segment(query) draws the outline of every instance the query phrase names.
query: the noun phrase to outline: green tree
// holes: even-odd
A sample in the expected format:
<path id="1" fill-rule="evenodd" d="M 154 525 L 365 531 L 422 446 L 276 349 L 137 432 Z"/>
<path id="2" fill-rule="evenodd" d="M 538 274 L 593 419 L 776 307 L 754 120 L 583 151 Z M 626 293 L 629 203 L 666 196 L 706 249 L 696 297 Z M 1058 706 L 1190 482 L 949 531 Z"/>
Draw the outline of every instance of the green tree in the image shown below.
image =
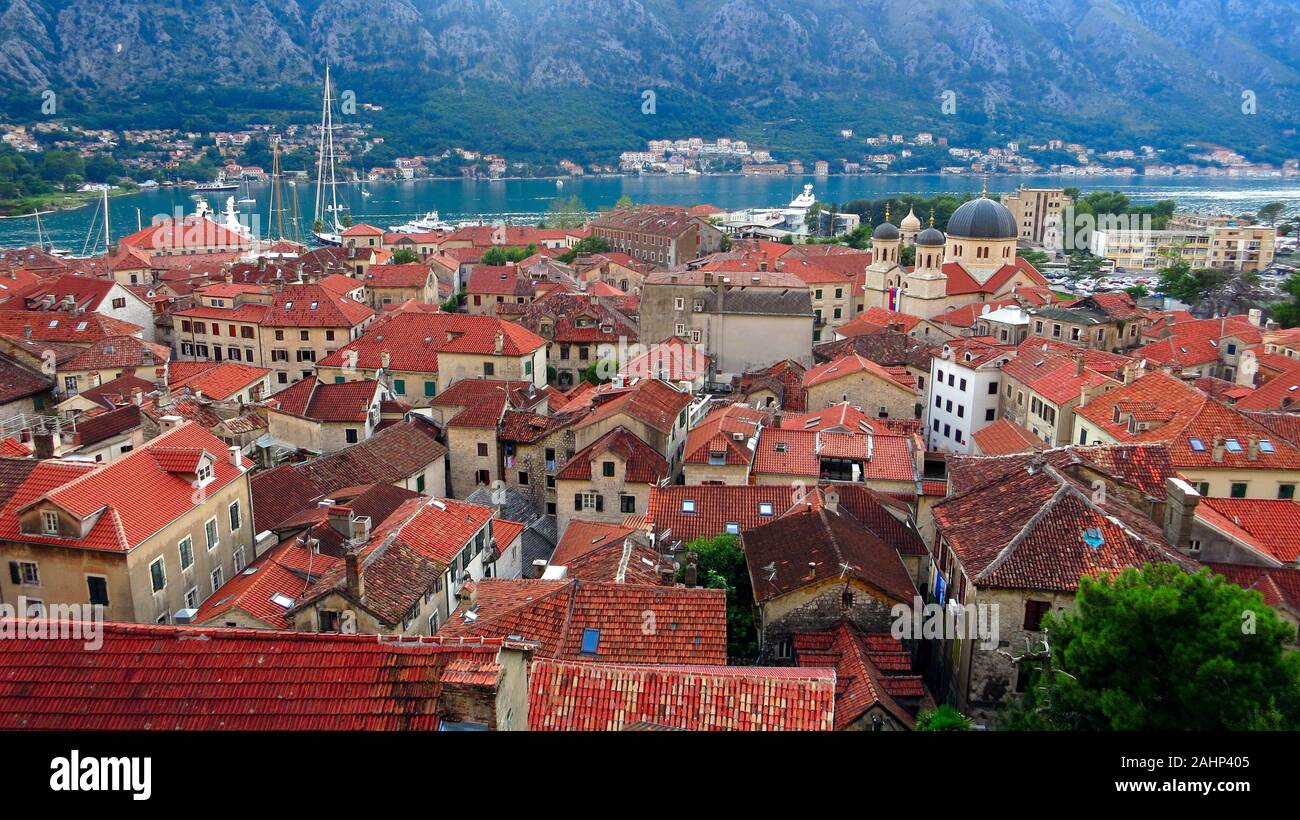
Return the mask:
<path id="1" fill-rule="evenodd" d="M 606 240 L 597 236 L 589 236 L 578 241 L 573 248 L 558 256 L 558 260 L 566 264 L 571 264 L 578 255 L 585 255 L 609 252 L 611 248 Z"/>
<path id="2" fill-rule="evenodd" d="M 747 563 L 737 535 L 723 534 L 710 539 L 700 538 L 688 543 L 686 552 L 697 554 L 698 582 L 709 588 L 725 590 L 726 596 L 728 632 L 728 660 L 734 664 L 751 664 L 758 654 L 757 633 L 754 622 L 753 596 Z M 684 565 L 677 575 L 679 580 L 684 579 Z"/>
<path id="3" fill-rule="evenodd" d="M 1277 219 L 1285 209 L 1285 203 L 1281 202 L 1271 202 L 1261 207 L 1256 215 L 1257 220 L 1271 226 L 1276 224 Z"/>
<path id="4" fill-rule="evenodd" d="M 418 263 L 421 261 L 417 252 L 409 248 L 401 248 L 393 252 L 390 264 L 409 264 Z"/>
<path id="5" fill-rule="evenodd" d="M 633 208 L 637 205 L 629 194 L 623 194 L 617 201 L 615 205 L 615 209 L 629 209 Z"/>
<path id="6" fill-rule="evenodd" d="M 1124 289 L 1126 293 L 1136 299 L 1145 297 L 1149 295 L 1149 291 L 1145 285 L 1139 283 Z"/>
<path id="7" fill-rule="evenodd" d="M 1169 265 L 1159 270 L 1159 290 L 1164 294 L 1175 298 L 1191 306 L 1199 304 L 1209 293 L 1222 285 L 1228 276 L 1226 272 L 1207 269 L 1193 269 L 1185 259 L 1174 258 Z"/>
<path id="8" fill-rule="evenodd" d="M 566 198 L 553 200 L 548 209 L 545 218 L 545 224 L 553 228 L 571 228 L 580 226 L 586 222 L 589 214 L 587 208 L 575 194 Z"/>
<path id="9" fill-rule="evenodd" d="M 951 705 L 945 704 L 933 709 L 923 709 L 917 716 L 914 729 L 918 731 L 967 731 L 973 727 L 974 721 Z"/>
<path id="10" fill-rule="evenodd" d="M 602 375 L 602 373 L 611 373 L 617 371 L 617 363 L 611 360 L 598 360 L 590 364 L 582 370 L 581 380 L 594 385 L 600 385 L 609 382 L 610 378 Z"/>
<path id="11" fill-rule="evenodd" d="M 1025 697 L 1007 713 L 1006 726 L 1023 729 L 1155 731 L 1275 729 L 1300 729 L 1300 654 L 1287 649 L 1297 632 L 1264 603 L 1258 591 L 1241 588 L 1204 568 L 1194 575 L 1173 564 L 1154 564 L 1080 581 L 1075 611 L 1051 615 L 1043 622 L 1048 646 L 1034 656 L 1050 658 L 1051 674 L 1039 668 Z"/>
<path id="12" fill-rule="evenodd" d="M 1283 327 L 1288 328 L 1300 326 L 1300 273 L 1293 273 L 1283 282 L 1281 289 L 1288 298 L 1284 301 L 1278 302 L 1270 306 L 1269 310 L 1271 318 L 1276 321 Z"/>

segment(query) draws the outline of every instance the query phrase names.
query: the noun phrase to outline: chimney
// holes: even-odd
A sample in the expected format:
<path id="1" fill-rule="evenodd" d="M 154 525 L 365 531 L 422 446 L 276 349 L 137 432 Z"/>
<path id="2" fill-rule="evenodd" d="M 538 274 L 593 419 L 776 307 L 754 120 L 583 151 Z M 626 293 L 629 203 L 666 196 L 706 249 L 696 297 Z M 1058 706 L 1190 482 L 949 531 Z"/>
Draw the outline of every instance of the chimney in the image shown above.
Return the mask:
<path id="1" fill-rule="evenodd" d="M 33 442 L 34 456 L 37 460 L 50 459 L 54 457 L 54 438 L 52 433 L 41 432 L 37 433 L 33 436 Z"/>
<path id="2" fill-rule="evenodd" d="M 504 347 L 504 335 L 502 331 L 498 330 L 495 335 L 494 340 L 494 355 L 501 355 Z"/>
<path id="3" fill-rule="evenodd" d="M 1176 549 L 1186 550 L 1190 542 L 1196 510 L 1201 497 L 1197 490 L 1180 478 L 1171 477 L 1166 480 L 1166 496 L 1165 515 L 1163 523 L 1163 533 L 1166 541 Z"/>
<path id="4" fill-rule="evenodd" d="M 1253 308 L 1248 311 L 1248 316 L 1250 324 L 1259 329 L 1262 325 L 1262 310 L 1258 308 Z"/>
<path id="5" fill-rule="evenodd" d="M 352 538 L 352 525 L 353 511 L 349 506 L 335 504 L 327 508 L 327 520 L 332 529 L 347 538 Z"/>
<path id="6" fill-rule="evenodd" d="M 241 467 L 242 458 L 241 457 L 241 447 L 234 445 L 228 446 L 228 455 L 229 463 L 237 468 Z"/>
<path id="7" fill-rule="evenodd" d="M 387 350 L 383 350 L 381 353 L 381 367 L 386 371 L 391 367 L 391 353 Z"/>
<path id="8" fill-rule="evenodd" d="M 344 557 L 346 572 L 346 586 L 349 597 L 353 600 L 359 602 L 364 600 L 364 581 L 359 554 L 359 545 L 349 543 L 344 549 Z"/>
<path id="9" fill-rule="evenodd" d="M 686 559 L 687 563 L 685 568 L 684 575 L 685 586 L 692 588 L 698 586 L 698 566 L 697 568 L 698 555 L 692 552 L 687 554 Z"/>
<path id="10" fill-rule="evenodd" d="M 1216 463 L 1222 463 L 1224 458 L 1225 448 L 1224 439 L 1222 435 L 1215 434 L 1212 451 L 1212 460 Z"/>
<path id="11" fill-rule="evenodd" d="M 183 418 L 175 415 L 165 415 L 159 419 L 162 429 L 166 431 L 176 428 L 183 423 Z"/>
<path id="12" fill-rule="evenodd" d="M 33 332 L 31 324 L 25 324 L 23 330 L 23 334 L 24 338 L 30 340 L 32 337 Z"/>
<path id="13" fill-rule="evenodd" d="M 1082 377 L 1084 372 L 1085 366 L 1084 358 L 1080 356 L 1076 358 L 1076 364 L 1075 373 L 1076 377 Z"/>
<path id="14" fill-rule="evenodd" d="M 1259 453 L 1259 439 L 1255 436 L 1251 436 L 1248 440 L 1247 456 L 1249 460 L 1254 461 L 1258 459 Z"/>
<path id="15" fill-rule="evenodd" d="M 131 400 L 134 405 L 141 406 L 143 402 L 143 390 L 137 387 L 132 389 L 131 394 Z"/>
<path id="16" fill-rule="evenodd" d="M 1081 408 L 1086 406 L 1089 398 L 1086 385 L 1080 385 L 1080 399 L 1078 405 Z"/>
<path id="17" fill-rule="evenodd" d="M 823 496 L 824 506 L 827 511 L 833 514 L 838 514 L 838 503 L 839 499 L 838 492 L 833 489 L 828 489 Z"/>

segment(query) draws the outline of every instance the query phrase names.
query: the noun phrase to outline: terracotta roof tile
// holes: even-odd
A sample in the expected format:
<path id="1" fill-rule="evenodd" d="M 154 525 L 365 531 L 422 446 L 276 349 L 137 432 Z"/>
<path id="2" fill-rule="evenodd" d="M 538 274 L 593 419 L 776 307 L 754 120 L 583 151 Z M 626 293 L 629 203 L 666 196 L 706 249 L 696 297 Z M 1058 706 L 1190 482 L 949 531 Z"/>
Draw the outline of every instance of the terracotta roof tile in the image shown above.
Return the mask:
<path id="1" fill-rule="evenodd" d="M 0 728 L 82 731 L 127 730 L 437 730 L 446 707 L 440 703 L 445 671 L 455 662 L 490 663 L 501 649 L 500 641 L 476 644 L 448 643 L 433 637 L 393 644 L 376 641 L 374 636 L 104 623 L 102 645 L 90 651 L 82 638 L 0 642 Z"/>
<path id="2" fill-rule="evenodd" d="M 834 670 L 763 667 L 706 667 L 638 666 L 541 660 L 533 663 L 529 684 L 529 729 L 535 731 L 617 731 L 644 725 L 694 731 L 722 730 L 741 731 L 830 731 L 834 726 Z"/>

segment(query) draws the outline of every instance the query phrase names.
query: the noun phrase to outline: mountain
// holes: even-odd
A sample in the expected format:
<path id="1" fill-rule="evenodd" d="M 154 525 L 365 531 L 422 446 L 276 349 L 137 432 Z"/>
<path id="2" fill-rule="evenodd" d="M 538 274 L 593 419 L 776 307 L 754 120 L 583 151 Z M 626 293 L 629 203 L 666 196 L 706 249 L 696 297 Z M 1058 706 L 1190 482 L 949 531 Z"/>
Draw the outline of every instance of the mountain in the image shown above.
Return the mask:
<path id="1" fill-rule="evenodd" d="M 369 118 L 397 144 L 415 150 L 455 143 L 522 154 L 609 157 L 649 137 L 738 134 L 766 146 L 828 157 L 847 153 L 836 136 L 842 127 L 865 133 L 930 131 L 956 139 L 1077 138 L 1102 148 L 1205 141 L 1265 159 L 1294 155 L 1300 145 L 1290 116 L 1300 108 L 1300 19 L 1291 0 L 572 0 L 193 0 L 0 0 L 0 111 L 17 120 L 38 118 L 42 90 L 55 89 L 66 113 L 105 125 L 206 125 L 255 116 L 310 118 L 325 63 L 331 64 L 340 87 L 385 110 Z M 642 113 L 645 90 L 655 91 L 655 113 Z M 1244 92 L 1252 92 L 1256 113 L 1242 113 Z M 955 115 L 940 108 L 946 93 L 956 104 Z"/>

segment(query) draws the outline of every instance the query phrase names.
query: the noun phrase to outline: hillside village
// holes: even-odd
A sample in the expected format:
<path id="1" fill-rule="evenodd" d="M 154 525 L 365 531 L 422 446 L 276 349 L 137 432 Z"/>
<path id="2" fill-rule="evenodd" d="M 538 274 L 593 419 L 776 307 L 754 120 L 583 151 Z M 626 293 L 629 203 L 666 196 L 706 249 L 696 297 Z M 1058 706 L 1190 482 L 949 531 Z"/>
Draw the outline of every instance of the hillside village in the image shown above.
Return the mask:
<path id="1" fill-rule="evenodd" d="M 1206 317 L 1145 306 L 1123 291 L 1066 296 L 1022 255 L 1022 220 L 986 195 L 960 205 L 943 230 L 911 214 L 873 226 L 870 249 L 724 236 L 705 207 L 636 206 L 604 212 L 579 228 L 487 226 L 414 234 L 352 224 L 335 248 L 259 241 L 203 216 L 170 218 L 120 238 L 107 256 L 71 260 L 30 247 L 0 253 L 0 601 L 37 617 L 71 604 L 102 607 L 105 651 L 75 653 L 72 641 L 0 642 L 11 681 L 75 665 L 84 681 L 75 714 L 39 686 L 0 700 L 0 728 L 448 729 L 621 730 L 638 728 L 911 731 L 923 712 L 947 703 L 992 729 L 1029 680 L 1010 651 L 1041 639 L 1044 617 L 1072 609 L 1081 578 L 1155 563 L 1211 572 L 1261 595 L 1287 624 L 1300 624 L 1300 329 L 1281 330 L 1261 313 Z M 999 613 L 994 636 L 898 634 L 899 615 L 928 605 Z M 247 701 L 181 684 L 181 671 L 239 681 Z M 124 715 L 119 693 L 145 679 L 153 697 Z M 727 549 L 741 569 L 727 580 L 710 560 Z M 421 674 L 395 683 L 387 670 L 398 660 Z"/>

